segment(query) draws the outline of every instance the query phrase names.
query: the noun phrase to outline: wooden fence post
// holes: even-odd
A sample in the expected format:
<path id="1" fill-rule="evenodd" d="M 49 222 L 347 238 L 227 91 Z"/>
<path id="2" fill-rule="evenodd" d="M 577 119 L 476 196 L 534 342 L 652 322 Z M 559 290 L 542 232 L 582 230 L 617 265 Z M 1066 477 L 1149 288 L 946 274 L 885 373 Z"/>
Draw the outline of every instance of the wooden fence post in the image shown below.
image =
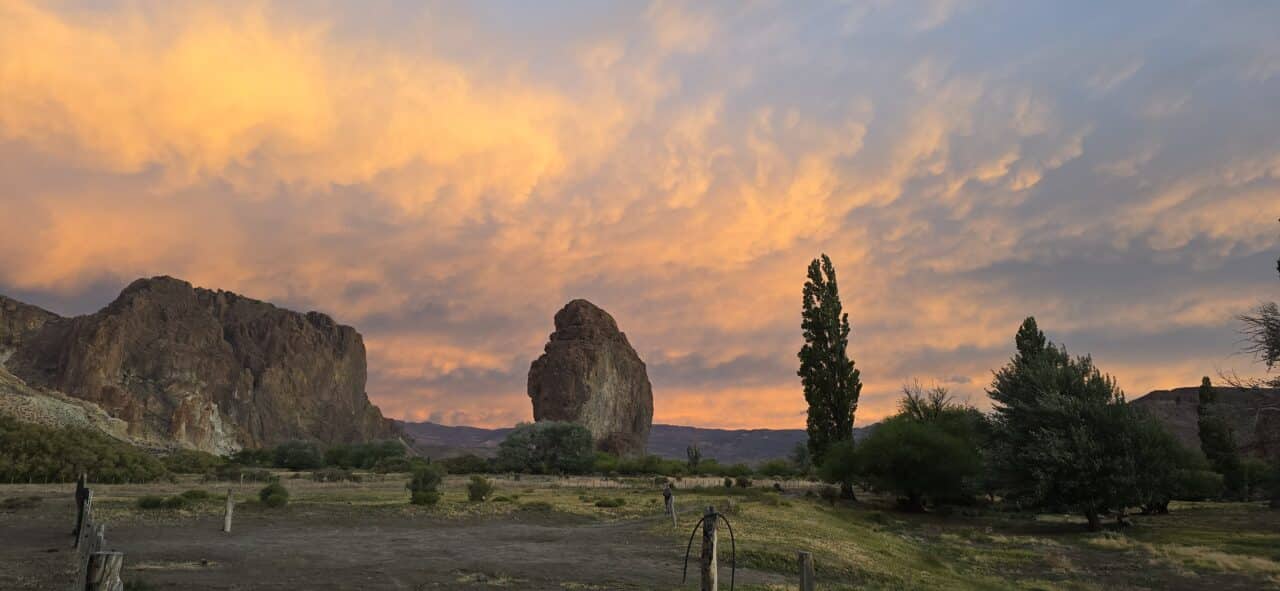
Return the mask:
<path id="1" fill-rule="evenodd" d="M 84 522 L 84 498 L 88 491 L 87 484 L 87 475 L 81 472 L 77 480 L 74 499 L 76 504 L 77 514 L 73 531 L 73 535 L 78 538 Z"/>
<path id="2" fill-rule="evenodd" d="M 815 591 L 815 574 L 813 558 L 811 552 L 799 551 L 798 555 L 800 579 L 800 591 Z"/>
<path id="3" fill-rule="evenodd" d="M 717 538 L 717 524 L 718 516 L 713 506 L 708 506 L 703 520 L 703 535 L 701 559 L 701 591 L 718 591 Z"/>
<path id="4" fill-rule="evenodd" d="M 88 537 L 89 527 L 92 522 L 92 514 L 91 516 L 93 494 L 91 489 L 86 489 L 83 498 L 80 502 L 78 511 L 79 515 L 79 524 L 77 528 L 77 535 L 75 540 L 74 547 L 79 548 Z"/>
<path id="5" fill-rule="evenodd" d="M 227 491 L 223 528 L 222 531 L 225 533 L 230 533 L 232 525 L 234 507 L 235 503 L 231 487 Z"/>
<path id="6" fill-rule="evenodd" d="M 88 569 L 85 585 L 85 591 L 123 591 L 123 585 L 120 575 L 123 565 L 124 555 L 120 552 L 97 552 L 89 556 Z"/>

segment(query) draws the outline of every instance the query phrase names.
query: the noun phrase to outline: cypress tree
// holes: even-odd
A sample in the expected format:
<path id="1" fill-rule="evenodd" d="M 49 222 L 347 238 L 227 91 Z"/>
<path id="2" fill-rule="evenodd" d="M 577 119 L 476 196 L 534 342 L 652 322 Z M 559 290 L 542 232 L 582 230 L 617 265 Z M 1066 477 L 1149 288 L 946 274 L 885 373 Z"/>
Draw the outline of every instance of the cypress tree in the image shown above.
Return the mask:
<path id="1" fill-rule="evenodd" d="M 852 441 L 854 418 L 861 389 L 860 374 L 847 352 L 850 325 L 840 301 L 835 270 L 828 256 L 824 254 L 810 263 L 803 291 L 802 328 L 805 342 L 798 355 L 800 362 L 798 374 L 801 378 L 805 397 L 808 404 L 807 430 L 809 451 L 814 463 L 821 464 L 830 448 L 842 442 Z M 852 496 L 852 489 L 846 486 L 845 495 Z"/>

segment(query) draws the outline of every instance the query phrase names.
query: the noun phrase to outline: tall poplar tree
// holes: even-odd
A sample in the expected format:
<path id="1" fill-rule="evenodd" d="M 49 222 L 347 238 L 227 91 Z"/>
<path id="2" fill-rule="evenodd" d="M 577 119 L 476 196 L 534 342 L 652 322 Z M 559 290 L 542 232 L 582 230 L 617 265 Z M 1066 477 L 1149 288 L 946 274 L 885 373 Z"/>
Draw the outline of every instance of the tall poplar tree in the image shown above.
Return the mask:
<path id="1" fill-rule="evenodd" d="M 800 362 L 799 371 L 808 408 L 807 428 L 809 452 L 815 465 L 821 464 L 832 447 L 843 442 L 852 442 L 854 418 L 861 389 L 860 374 L 849 357 L 847 348 L 850 331 L 848 316 L 843 311 L 839 296 L 835 270 L 828 256 L 824 254 L 810 263 L 803 291 L 802 325 L 804 344 L 798 355 Z M 852 489 L 844 491 L 847 496 L 852 494 Z"/>

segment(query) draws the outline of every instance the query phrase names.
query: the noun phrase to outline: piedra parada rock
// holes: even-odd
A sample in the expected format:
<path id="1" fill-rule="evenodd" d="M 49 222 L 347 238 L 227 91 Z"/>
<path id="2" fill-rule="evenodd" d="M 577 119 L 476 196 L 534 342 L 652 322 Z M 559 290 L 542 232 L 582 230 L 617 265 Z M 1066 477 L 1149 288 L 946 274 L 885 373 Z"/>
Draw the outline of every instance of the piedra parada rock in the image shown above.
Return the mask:
<path id="1" fill-rule="evenodd" d="M 56 391 L 92 403 L 127 423 L 128 436 L 139 441 L 220 453 L 302 439 L 330 443 L 350 443 L 397 436 L 397 431 L 365 394 L 366 362 L 362 338 L 353 328 L 335 323 L 329 316 L 317 312 L 299 313 L 229 292 L 202 289 L 168 276 L 133 281 L 113 302 L 97 313 L 67 319 L 8 299 L 0 302 L 0 348 L 6 351 L 0 362 L 15 376 L 34 387 Z"/>
<path id="2" fill-rule="evenodd" d="M 555 330 L 550 336 L 544 353 L 532 363 L 528 378 L 528 394 L 532 400 L 534 421 L 566 421 L 580 424 L 591 430 L 597 449 L 620 455 L 636 455 L 644 453 L 652 422 L 653 408 L 652 390 L 645 365 L 609 314 L 586 300 L 576 299 L 557 312 L 554 318 Z"/>

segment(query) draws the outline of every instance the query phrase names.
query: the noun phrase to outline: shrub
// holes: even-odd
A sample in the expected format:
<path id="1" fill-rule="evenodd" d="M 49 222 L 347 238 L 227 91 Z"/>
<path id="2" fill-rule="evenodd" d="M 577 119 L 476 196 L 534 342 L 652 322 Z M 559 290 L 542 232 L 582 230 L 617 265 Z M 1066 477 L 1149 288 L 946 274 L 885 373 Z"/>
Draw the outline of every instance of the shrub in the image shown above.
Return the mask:
<path id="1" fill-rule="evenodd" d="M 520 505 L 520 510 L 533 511 L 549 511 L 553 510 L 553 506 L 549 503 L 545 501 L 531 501 Z"/>
<path id="2" fill-rule="evenodd" d="M 409 473 L 413 471 L 415 467 L 426 465 L 426 461 L 421 458 L 393 457 L 395 458 L 383 458 L 379 460 L 373 465 L 372 470 L 376 473 L 384 474 L 391 473 Z"/>
<path id="3" fill-rule="evenodd" d="M 736 486 L 740 488 L 748 488 L 752 486 L 752 479 L 745 477 L 737 477 L 735 481 Z"/>
<path id="4" fill-rule="evenodd" d="M 437 491 L 432 490 L 430 491 L 415 491 L 411 493 L 410 503 L 414 505 L 419 505 L 432 506 L 438 503 L 442 495 Z"/>
<path id="5" fill-rule="evenodd" d="M 161 461 L 140 449 L 92 430 L 73 428 L 56 428 L 21 422 L 9 417 L 0 417 L 0 482 L 74 482 L 81 472 L 89 471 L 97 483 L 151 482 L 166 475 L 166 469 Z"/>
<path id="6" fill-rule="evenodd" d="M 166 499 L 162 496 L 148 495 L 139 498 L 136 502 L 136 506 L 140 509 L 158 509 L 163 507 Z"/>
<path id="7" fill-rule="evenodd" d="M 208 491 L 200 489 L 192 489 L 181 493 L 181 497 L 189 501 L 204 501 L 212 497 Z"/>
<path id="8" fill-rule="evenodd" d="M 595 502 L 595 506 L 601 508 L 615 508 L 625 506 L 625 499 L 621 498 L 603 498 Z"/>
<path id="9" fill-rule="evenodd" d="M 162 507 L 168 509 L 181 509 L 185 508 L 190 504 L 187 498 L 179 495 L 169 497 L 163 500 Z"/>
<path id="10" fill-rule="evenodd" d="M 617 456 L 606 452 L 599 451 L 594 454 L 593 463 L 593 471 L 602 474 L 612 474 L 619 472 L 620 461 Z"/>
<path id="11" fill-rule="evenodd" d="M 289 491 L 283 486 L 277 482 L 269 484 L 259 491 L 259 499 L 266 507 L 277 508 L 287 505 L 289 498 Z"/>
<path id="12" fill-rule="evenodd" d="M 184 450 L 176 450 L 163 458 L 163 463 L 170 472 L 182 474 L 204 474 L 227 464 L 227 459 L 207 452 L 195 450 Z"/>
<path id="13" fill-rule="evenodd" d="M 417 505 L 434 505 L 440 500 L 438 489 L 445 475 L 444 469 L 437 464 L 426 463 L 414 467 L 411 477 L 406 487 L 411 493 L 410 503 Z"/>
<path id="14" fill-rule="evenodd" d="M 1220 498 L 1225 488 L 1223 475 L 1208 469 L 1184 469 L 1176 472 L 1173 499 L 1187 501 L 1202 501 Z"/>
<path id="15" fill-rule="evenodd" d="M 324 463 L 324 458 L 319 447 L 316 443 L 308 441 L 289 441 L 276 446 L 273 453 L 273 462 L 276 467 L 297 471 L 302 470 L 309 470 L 321 467 Z"/>
<path id="16" fill-rule="evenodd" d="M 323 463 L 327 466 L 349 469 L 353 468 L 364 469 L 371 469 L 380 462 L 404 457 L 407 451 L 404 445 L 396 440 L 384 440 L 366 443 L 335 445 L 325 450 L 323 456 Z"/>
<path id="17" fill-rule="evenodd" d="M 784 478 L 789 477 L 795 474 L 794 468 L 789 461 L 781 459 L 776 459 L 764 462 L 757 468 L 756 473 L 762 476 L 777 478 Z"/>
<path id="18" fill-rule="evenodd" d="M 500 495 L 492 498 L 490 502 L 497 503 L 508 503 L 513 502 L 513 499 L 510 497 Z"/>
<path id="19" fill-rule="evenodd" d="M 494 488 L 490 481 L 479 475 L 473 475 L 467 485 L 468 499 L 474 502 L 482 502 L 492 494 Z"/>
<path id="20" fill-rule="evenodd" d="M 444 459 L 439 462 L 449 474 L 477 474 L 489 472 L 489 464 L 486 459 L 474 454 L 465 454 L 465 455 Z"/>
<path id="21" fill-rule="evenodd" d="M 726 488 L 732 488 L 734 484 L 734 480 L 731 478 L 726 476 L 723 481 L 723 486 Z"/>

